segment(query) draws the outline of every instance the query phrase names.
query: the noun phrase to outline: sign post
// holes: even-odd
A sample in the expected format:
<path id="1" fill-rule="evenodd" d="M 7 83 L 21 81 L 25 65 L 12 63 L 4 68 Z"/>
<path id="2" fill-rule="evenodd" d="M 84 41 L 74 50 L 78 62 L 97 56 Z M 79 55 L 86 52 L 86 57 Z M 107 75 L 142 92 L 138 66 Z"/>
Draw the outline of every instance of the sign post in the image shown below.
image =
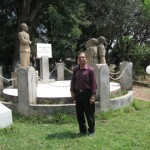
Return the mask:
<path id="1" fill-rule="evenodd" d="M 40 76 L 41 80 L 43 80 L 45 82 L 49 81 L 49 58 L 52 58 L 52 51 L 51 44 L 37 43 L 37 58 L 41 59 L 40 60 Z"/>
<path id="2" fill-rule="evenodd" d="M 37 43 L 37 58 L 41 58 L 43 56 L 47 56 L 48 58 L 52 58 L 52 49 L 51 44 Z"/>

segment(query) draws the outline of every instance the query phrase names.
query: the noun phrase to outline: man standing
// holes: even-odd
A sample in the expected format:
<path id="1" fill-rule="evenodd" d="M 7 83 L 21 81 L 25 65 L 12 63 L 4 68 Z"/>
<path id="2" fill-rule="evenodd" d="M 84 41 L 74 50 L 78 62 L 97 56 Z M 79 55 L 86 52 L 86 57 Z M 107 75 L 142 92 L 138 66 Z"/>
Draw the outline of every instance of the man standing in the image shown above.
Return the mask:
<path id="1" fill-rule="evenodd" d="M 76 105 L 76 109 L 77 119 L 79 126 L 80 134 L 86 134 L 87 132 L 88 131 L 89 136 L 94 135 L 95 129 L 95 115 L 94 117 L 95 111 L 95 99 L 96 91 L 97 87 L 96 80 L 93 68 L 88 65 L 87 64 L 87 57 L 85 52 L 80 52 L 77 56 L 77 60 L 79 65 L 76 66 L 73 72 L 73 74 L 71 82 L 71 89 L 70 87 L 71 95 L 74 99 L 75 98 Z M 88 129 L 87 128 L 85 119 L 85 115 L 87 120 L 88 125 Z"/>
<path id="2" fill-rule="evenodd" d="M 29 46 L 31 43 L 29 35 L 27 32 L 28 32 L 28 26 L 24 23 L 21 24 L 21 29 L 22 31 L 18 33 L 18 35 L 20 43 L 20 58 L 21 66 L 24 67 L 28 67 L 30 63 L 30 46 Z"/>

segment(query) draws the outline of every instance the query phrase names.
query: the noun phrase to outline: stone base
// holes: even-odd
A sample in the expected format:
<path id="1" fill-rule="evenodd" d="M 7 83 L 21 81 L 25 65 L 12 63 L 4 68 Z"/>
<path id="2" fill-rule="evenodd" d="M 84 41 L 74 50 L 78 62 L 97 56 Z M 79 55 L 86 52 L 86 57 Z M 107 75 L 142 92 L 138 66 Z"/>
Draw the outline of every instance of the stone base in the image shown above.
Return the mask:
<path id="1" fill-rule="evenodd" d="M 46 81 L 42 80 L 37 82 L 40 84 L 41 83 L 55 83 L 56 82 L 55 79 L 50 79 Z"/>
<path id="2" fill-rule="evenodd" d="M 12 111 L 8 108 L 2 104 L 0 102 L 0 128 L 4 128 L 12 124 Z"/>

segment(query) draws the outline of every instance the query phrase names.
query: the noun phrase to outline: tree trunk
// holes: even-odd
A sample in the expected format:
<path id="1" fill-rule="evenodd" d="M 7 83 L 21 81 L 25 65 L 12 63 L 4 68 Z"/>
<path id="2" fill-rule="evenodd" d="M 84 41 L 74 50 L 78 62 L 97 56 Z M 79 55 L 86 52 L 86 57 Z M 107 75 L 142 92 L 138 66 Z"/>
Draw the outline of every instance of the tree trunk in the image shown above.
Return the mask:
<path id="1" fill-rule="evenodd" d="M 19 49 L 19 45 L 18 32 L 20 31 L 20 27 L 21 23 L 25 23 L 27 24 L 29 29 L 29 33 L 31 38 L 30 40 L 32 41 L 32 34 L 31 36 L 33 29 L 33 28 L 37 20 L 37 14 L 39 10 L 44 2 L 41 0 L 22 0 L 19 5 L 18 12 L 18 28 L 16 36 L 16 41 L 14 53 L 13 60 L 13 64 L 12 68 L 14 72 L 18 67 L 18 66 L 20 63 Z"/>

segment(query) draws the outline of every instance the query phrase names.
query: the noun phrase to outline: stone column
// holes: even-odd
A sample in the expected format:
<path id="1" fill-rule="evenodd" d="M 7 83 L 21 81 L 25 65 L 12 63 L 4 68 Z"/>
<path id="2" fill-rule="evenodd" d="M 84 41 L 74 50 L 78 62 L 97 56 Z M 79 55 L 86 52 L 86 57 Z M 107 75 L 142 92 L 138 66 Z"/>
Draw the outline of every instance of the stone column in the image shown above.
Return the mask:
<path id="1" fill-rule="evenodd" d="M 110 106 L 110 86 L 109 73 L 109 69 L 107 65 L 108 64 L 96 64 L 96 65 L 95 69 L 96 73 L 97 87 L 98 85 L 97 90 L 97 98 L 101 99 L 100 100 L 100 111 L 108 111 Z"/>
<path id="2" fill-rule="evenodd" d="M 36 102 L 36 76 L 35 69 L 32 67 L 25 68 L 21 67 L 22 68 L 18 69 L 18 74 L 17 72 L 18 78 L 17 76 L 18 82 L 18 104 L 17 108 L 18 112 L 25 115 L 29 115 L 30 111 L 29 113 L 29 104 L 35 104 Z"/>
<path id="3" fill-rule="evenodd" d="M 61 81 L 64 80 L 64 63 L 58 63 L 56 64 L 57 70 L 57 81 Z"/>
<path id="4" fill-rule="evenodd" d="M 4 85 L 3 87 L 3 80 L 0 76 L 0 97 L 2 97 Z M 0 66 L 0 75 L 3 76 L 2 66 Z"/>
<path id="5" fill-rule="evenodd" d="M 17 80 L 18 84 L 18 104 L 17 108 L 18 112 L 22 114 L 27 115 L 29 114 L 29 99 L 28 84 L 28 80 L 27 69 L 25 68 L 20 67 L 22 68 L 18 69 L 17 78 L 18 82 Z"/>
<path id="6" fill-rule="evenodd" d="M 121 89 L 124 90 L 132 90 L 133 83 L 132 72 L 132 63 L 130 62 L 125 62 L 127 61 L 120 63 L 120 77 L 121 75 L 120 81 Z"/>
<path id="7" fill-rule="evenodd" d="M 29 98 L 29 104 L 36 104 L 37 92 L 37 75 L 35 69 L 33 67 L 29 67 L 28 70 L 28 84 Z"/>
<path id="8" fill-rule="evenodd" d="M 45 81 L 45 82 L 49 81 L 49 60 L 48 56 L 42 56 L 40 60 L 40 76 L 41 80 Z"/>

